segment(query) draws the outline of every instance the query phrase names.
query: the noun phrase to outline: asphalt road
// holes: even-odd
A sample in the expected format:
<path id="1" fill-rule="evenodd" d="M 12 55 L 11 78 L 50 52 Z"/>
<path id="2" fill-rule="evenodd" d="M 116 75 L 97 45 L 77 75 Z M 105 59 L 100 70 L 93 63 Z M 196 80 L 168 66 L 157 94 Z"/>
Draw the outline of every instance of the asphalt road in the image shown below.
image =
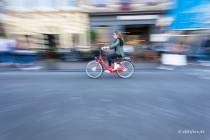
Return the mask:
<path id="1" fill-rule="evenodd" d="M 0 72 L 0 140 L 210 140 L 210 71 L 172 71 L 168 72 L 164 71 L 152 72 L 137 72 L 129 79 L 121 79 L 115 74 L 110 74 L 104 73 L 100 79 L 90 79 L 82 72 Z"/>

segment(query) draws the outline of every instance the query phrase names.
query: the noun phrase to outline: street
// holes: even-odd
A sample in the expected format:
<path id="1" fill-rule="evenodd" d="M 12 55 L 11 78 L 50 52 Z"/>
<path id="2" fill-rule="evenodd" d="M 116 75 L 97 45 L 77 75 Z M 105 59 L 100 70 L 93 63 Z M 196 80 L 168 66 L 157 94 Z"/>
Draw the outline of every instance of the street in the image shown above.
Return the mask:
<path id="1" fill-rule="evenodd" d="M 89 79 L 84 72 L 0 72 L 0 140 L 209 140 L 210 136 L 210 70 L 178 71 L 162 71 L 139 71 L 134 73 L 133 77 L 126 79 L 119 78 L 116 74 L 109 74 L 105 73 L 98 79 Z"/>

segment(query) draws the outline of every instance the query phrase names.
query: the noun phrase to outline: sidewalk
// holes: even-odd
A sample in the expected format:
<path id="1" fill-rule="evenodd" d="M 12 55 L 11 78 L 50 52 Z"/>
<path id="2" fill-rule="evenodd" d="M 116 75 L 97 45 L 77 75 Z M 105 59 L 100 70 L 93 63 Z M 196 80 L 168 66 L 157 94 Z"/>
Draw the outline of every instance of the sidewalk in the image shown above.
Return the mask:
<path id="1" fill-rule="evenodd" d="M 88 62 L 56 62 L 58 63 L 54 63 L 54 68 L 57 69 L 61 70 L 76 69 L 85 69 L 85 67 Z M 146 62 L 138 61 L 140 62 L 135 62 L 133 63 L 136 69 L 142 69 L 155 68 L 159 65 L 158 63 Z M 44 66 L 44 63 L 42 66 L 45 68 L 43 69 L 48 69 L 47 65 Z M 105 62 L 105 64 L 108 64 L 108 62 Z"/>
<path id="2" fill-rule="evenodd" d="M 86 65 L 89 61 L 85 62 L 58 62 L 51 64 L 54 66 L 50 67 L 54 70 L 84 70 Z M 147 69 L 158 69 L 158 67 L 162 66 L 160 62 L 156 62 L 148 61 L 139 60 L 132 63 L 134 64 L 136 70 Z M 210 64 L 209 66 L 206 62 L 206 65 L 202 63 L 196 62 L 188 62 L 188 65 L 184 66 L 175 66 L 175 69 L 202 69 L 210 68 Z M 50 69 L 46 63 L 41 63 L 41 67 L 42 66 L 44 70 L 46 70 Z M 109 64 L 107 63 L 109 62 L 105 61 L 106 64 Z"/>
<path id="3" fill-rule="evenodd" d="M 89 62 L 83 62 L 79 61 L 81 62 L 57 62 L 51 63 L 37 62 L 35 65 L 23 67 L 18 67 L 14 64 L 4 64 L 0 63 L 0 71 L 21 70 L 62 70 L 66 71 L 71 70 L 75 70 L 73 71 L 80 70 L 78 71 L 84 70 L 86 65 Z M 164 67 L 160 68 L 161 64 L 157 62 L 145 61 L 140 60 L 133 62 L 134 65 L 136 70 L 158 70 L 158 68 L 163 69 L 164 69 Z M 194 69 L 210 69 L 210 63 L 206 63 L 192 62 L 194 63 L 188 62 L 188 65 L 184 66 L 179 66 L 173 67 L 176 69 L 167 69 L 167 68 L 164 70 L 178 70 L 189 69 L 187 70 Z M 108 63 L 106 62 L 105 62 L 106 64 Z"/>

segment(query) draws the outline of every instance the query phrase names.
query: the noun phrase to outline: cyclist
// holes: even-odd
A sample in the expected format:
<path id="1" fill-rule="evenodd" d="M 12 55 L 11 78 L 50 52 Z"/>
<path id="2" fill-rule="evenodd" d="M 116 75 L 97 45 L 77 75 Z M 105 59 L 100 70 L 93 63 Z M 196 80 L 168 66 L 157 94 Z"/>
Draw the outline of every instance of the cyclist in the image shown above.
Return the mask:
<path id="1" fill-rule="evenodd" d="M 117 70 L 118 69 L 120 65 L 115 62 L 114 61 L 115 58 L 117 57 L 121 58 L 124 57 L 124 52 L 123 47 L 124 43 L 121 33 L 119 31 L 115 31 L 113 37 L 114 35 L 115 40 L 114 44 L 111 44 L 113 45 L 103 47 L 103 49 L 115 49 L 115 52 L 107 56 L 108 61 L 108 65 L 111 66 L 111 63 L 114 63 L 114 67 L 113 71 Z M 111 71 L 106 70 L 105 72 L 109 72 L 108 73 Z"/>

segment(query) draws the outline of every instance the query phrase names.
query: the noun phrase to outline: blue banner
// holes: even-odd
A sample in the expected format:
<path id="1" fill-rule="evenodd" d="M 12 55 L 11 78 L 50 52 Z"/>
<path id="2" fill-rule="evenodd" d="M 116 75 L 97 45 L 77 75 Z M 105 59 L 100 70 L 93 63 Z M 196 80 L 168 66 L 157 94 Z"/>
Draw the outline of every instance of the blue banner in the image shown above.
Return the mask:
<path id="1" fill-rule="evenodd" d="M 210 23 L 210 11 L 209 13 L 210 7 L 210 0 L 177 0 L 176 7 L 175 9 L 171 10 L 171 12 L 167 14 L 171 16 L 175 19 L 174 20 L 169 27 L 169 29 L 173 30 L 194 28 L 198 29 L 199 28 L 209 28 L 210 26 L 209 21 Z"/>

